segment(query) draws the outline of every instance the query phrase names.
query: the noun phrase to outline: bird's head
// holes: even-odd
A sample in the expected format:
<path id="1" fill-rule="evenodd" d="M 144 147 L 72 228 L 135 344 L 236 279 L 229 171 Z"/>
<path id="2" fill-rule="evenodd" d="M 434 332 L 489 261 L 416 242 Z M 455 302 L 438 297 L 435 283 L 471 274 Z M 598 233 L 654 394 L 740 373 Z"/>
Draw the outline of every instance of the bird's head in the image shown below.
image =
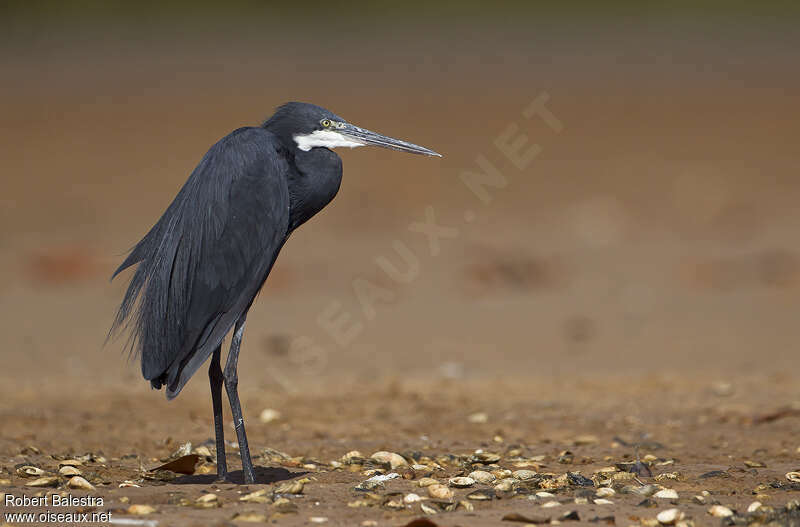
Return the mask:
<path id="1" fill-rule="evenodd" d="M 410 153 L 442 157 L 437 153 L 424 147 L 376 133 L 351 124 L 335 114 L 321 107 L 309 103 L 291 102 L 279 107 L 273 116 L 266 121 L 263 126 L 300 150 L 305 151 L 320 147 L 324 148 L 370 146 L 377 146 Z"/>

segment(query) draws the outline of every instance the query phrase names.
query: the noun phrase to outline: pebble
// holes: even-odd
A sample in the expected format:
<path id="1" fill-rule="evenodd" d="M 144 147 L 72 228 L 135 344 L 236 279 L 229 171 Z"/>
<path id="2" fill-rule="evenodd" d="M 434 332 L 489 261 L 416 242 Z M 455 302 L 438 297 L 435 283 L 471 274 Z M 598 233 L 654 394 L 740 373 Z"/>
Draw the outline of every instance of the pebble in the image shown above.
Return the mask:
<path id="1" fill-rule="evenodd" d="M 260 503 L 268 503 L 272 501 L 268 493 L 269 489 L 260 489 L 260 490 L 247 494 L 239 498 L 239 501 L 245 502 Z"/>
<path id="2" fill-rule="evenodd" d="M 408 504 L 412 504 L 421 501 L 422 499 L 420 496 L 414 493 L 408 493 L 403 499 L 404 503 Z"/>
<path id="3" fill-rule="evenodd" d="M 541 491 L 534 495 L 538 498 L 553 498 L 556 496 L 555 495 L 549 492 Z"/>
<path id="4" fill-rule="evenodd" d="M 67 459 L 60 461 L 58 464 L 59 468 L 66 466 L 78 467 L 83 465 L 83 462 L 79 460 L 73 459 Z"/>
<path id="5" fill-rule="evenodd" d="M 483 412 L 479 412 L 468 415 L 468 422 L 475 424 L 482 424 L 487 423 L 489 418 L 487 413 Z"/>
<path id="6" fill-rule="evenodd" d="M 133 515 L 147 515 L 152 513 L 156 511 L 156 509 L 150 505 L 138 504 L 129 506 L 126 512 Z"/>
<path id="7" fill-rule="evenodd" d="M 495 490 L 501 492 L 508 492 L 512 490 L 515 482 L 515 480 L 511 479 L 502 479 L 494 488 Z"/>
<path id="8" fill-rule="evenodd" d="M 268 521 L 268 519 L 265 515 L 253 512 L 246 512 L 244 513 L 237 513 L 233 516 L 233 520 L 236 521 L 255 523 L 264 523 Z"/>
<path id="9" fill-rule="evenodd" d="M 788 472 L 785 476 L 787 480 L 792 481 L 790 482 L 800 483 L 800 471 L 791 471 L 793 472 Z"/>
<path id="10" fill-rule="evenodd" d="M 596 491 L 595 495 L 600 498 L 605 498 L 613 496 L 617 493 L 616 492 L 613 488 L 609 487 L 601 487 Z"/>
<path id="11" fill-rule="evenodd" d="M 762 503 L 759 501 L 754 501 L 748 506 L 747 511 L 749 513 L 755 512 L 757 510 L 762 507 Z"/>
<path id="12" fill-rule="evenodd" d="M 604 498 L 594 499 L 594 504 L 601 505 L 612 505 L 615 503 L 612 501 Z"/>
<path id="13" fill-rule="evenodd" d="M 537 473 L 535 471 L 522 469 L 523 470 L 517 470 L 512 473 L 512 477 L 519 480 L 524 481 L 532 479 L 536 476 Z"/>
<path id="14" fill-rule="evenodd" d="M 489 484 L 493 482 L 497 479 L 492 473 L 480 470 L 477 470 L 470 473 L 468 477 L 479 483 L 485 484 Z"/>
<path id="15" fill-rule="evenodd" d="M 345 464 L 349 464 L 352 460 L 357 459 L 363 459 L 364 457 L 360 451 L 354 450 L 349 452 L 348 452 L 341 457 L 341 461 Z"/>
<path id="16" fill-rule="evenodd" d="M 305 478 L 298 480 L 285 482 L 278 485 L 274 490 L 274 494 L 303 494 L 303 489 L 305 484 L 311 480 Z"/>
<path id="17" fill-rule="evenodd" d="M 653 497 L 657 499 L 678 499 L 679 497 L 677 492 L 673 489 L 663 489 L 653 494 Z"/>
<path id="18" fill-rule="evenodd" d="M 69 479 L 68 486 L 71 488 L 89 490 L 95 490 L 95 487 L 84 478 L 77 475 Z"/>
<path id="19" fill-rule="evenodd" d="M 561 505 L 558 501 L 552 500 L 554 501 L 549 501 L 542 504 L 541 507 L 544 508 L 550 508 L 557 507 Z"/>
<path id="20" fill-rule="evenodd" d="M 319 516 L 320 517 L 310 517 L 309 520 L 312 523 L 320 524 L 322 523 L 326 523 L 328 520 L 328 518 Z"/>
<path id="21" fill-rule="evenodd" d="M 438 483 L 428 486 L 427 488 L 429 495 L 434 498 L 444 500 L 449 500 L 453 498 L 454 492 L 446 486 Z"/>
<path id="22" fill-rule="evenodd" d="M 448 483 L 451 487 L 460 488 L 467 488 L 472 486 L 475 484 L 475 480 L 470 477 L 456 477 L 449 479 Z"/>
<path id="23" fill-rule="evenodd" d="M 433 507 L 423 502 L 419 505 L 423 513 L 427 515 L 434 515 L 438 513 L 438 511 Z"/>
<path id="24" fill-rule="evenodd" d="M 378 522 L 374 520 L 365 520 L 360 523 L 361 527 L 378 527 Z"/>
<path id="25" fill-rule="evenodd" d="M 418 481 L 418 486 L 421 487 L 428 487 L 432 485 L 440 483 L 436 480 L 436 479 L 428 477 L 424 477 L 419 480 Z"/>
<path id="26" fill-rule="evenodd" d="M 656 519 L 658 522 L 664 525 L 670 525 L 674 524 L 678 521 L 683 518 L 683 514 L 680 510 L 676 508 L 667 509 L 657 514 Z"/>
<path id="27" fill-rule="evenodd" d="M 729 508 L 721 505 L 714 505 L 708 509 L 708 513 L 713 516 L 718 517 L 728 517 L 734 515 L 733 511 Z"/>
<path id="28" fill-rule="evenodd" d="M 18 475 L 22 477 L 26 477 L 41 476 L 45 474 L 45 471 L 39 468 L 34 466 L 27 465 L 20 467 L 16 471 Z"/>
<path id="29" fill-rule="evenodd" d="M 57 486 L 58 482 L 58 477 L 54 476 L 46 476 L 44 477 L 37 478 L 27 483 L 26 482 L 26 486 L 35 487 L 44 487 Z"/>
<path id="30" fill-rule="evenodd" d="M 499 462 L 501 458 L 499 454 L 477 450 L 473 455 L 474 460 L 480 463 L 485 464 L 491 464 Z"/>
<path id="31" fill-rule="evenodd" d="M 263 423 L 270 423 L 275 421 L 281 418 L 281 413 L 278 411 L 270 408 L 266 408 L 261 412 L 259 416 L 259 420 Z"/>
<path id="32" fill-rule="evenodd" d="M 59 474 L 66 477 L 80 476 L 83 474 L 78 469 L 73 466 L 65 465 L 67 466 L 62 466 L 59 470 Z"/>
<path id="33" fill-rule="evenodd" d="M 386 463 L 390 464 L 391 468 L 394 469 L 404 466 L 408 466 L 408 464 L 403 457 L 396 453 L 384 451 L 380 451 L 372 454 L 371 459 L 380 463 Z"/>

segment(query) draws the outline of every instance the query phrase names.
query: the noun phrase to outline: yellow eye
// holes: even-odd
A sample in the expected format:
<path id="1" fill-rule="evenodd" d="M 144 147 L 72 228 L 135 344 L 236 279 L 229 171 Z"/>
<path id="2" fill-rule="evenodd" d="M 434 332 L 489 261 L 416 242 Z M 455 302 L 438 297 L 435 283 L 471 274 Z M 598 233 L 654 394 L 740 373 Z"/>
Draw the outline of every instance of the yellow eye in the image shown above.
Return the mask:
<path id="1" fill-rule="evenodd" d="M 327 128 L 331 126 L 332 122 L 328 119 L 324 119 L 320 121 L 322 126 Z"/>

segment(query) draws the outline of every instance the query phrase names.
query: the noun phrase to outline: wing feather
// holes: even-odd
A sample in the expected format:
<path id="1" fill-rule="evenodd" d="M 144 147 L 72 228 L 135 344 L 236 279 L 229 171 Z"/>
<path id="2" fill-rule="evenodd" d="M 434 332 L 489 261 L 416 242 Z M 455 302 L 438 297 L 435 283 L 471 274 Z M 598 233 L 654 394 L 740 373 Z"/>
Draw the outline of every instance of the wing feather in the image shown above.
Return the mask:
<path id="1" fill-rule="evenodd" d="M 228 135 L 210 149 L 159 221 L 135 247 L 114 275 L 133 265 L 138 265 L 116 317 L 112 332 L 124 326 L 131 329 L 130 348 L 140 356 L 143 376 L 157 388 L 166 383 L 168 398 L 176 396 L 191 376 L 219 345 L 239 317 L 247 311 L 265 280 L 288 234 L 289 222 L 288 164 L 279 153 L 281 146 L 273 134 L 261 128 L 242 128 Z"/>

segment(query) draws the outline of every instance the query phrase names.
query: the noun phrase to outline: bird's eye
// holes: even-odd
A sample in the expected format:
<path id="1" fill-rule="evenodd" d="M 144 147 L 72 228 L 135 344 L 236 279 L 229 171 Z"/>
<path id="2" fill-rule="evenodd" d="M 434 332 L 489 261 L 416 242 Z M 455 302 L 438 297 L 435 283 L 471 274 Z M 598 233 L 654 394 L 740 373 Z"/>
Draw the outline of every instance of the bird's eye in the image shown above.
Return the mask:
<path id="1" fill-rule="evenodd" d="M 321 125 L 326 128 L 331 126 L 332 123 L 331 120 L 327 119 L 323 119 L 322 121 L 321 119 Z"/>

